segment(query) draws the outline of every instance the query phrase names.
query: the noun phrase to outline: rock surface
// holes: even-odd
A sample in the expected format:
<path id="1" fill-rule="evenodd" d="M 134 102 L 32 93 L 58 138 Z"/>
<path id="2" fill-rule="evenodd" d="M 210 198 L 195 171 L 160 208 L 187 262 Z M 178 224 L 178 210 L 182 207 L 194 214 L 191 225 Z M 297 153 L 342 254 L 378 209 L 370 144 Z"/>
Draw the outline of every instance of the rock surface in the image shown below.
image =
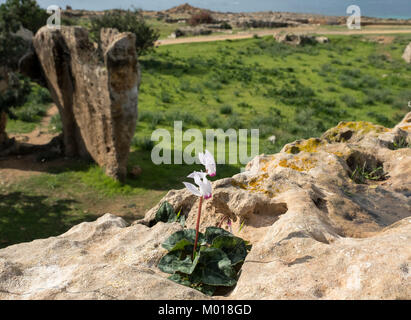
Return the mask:
<path id="1" fill-rule="evenodd" d="M 237 286 L 230 293 L 213 299 L 411 299 L 411 130 L 411 112 L 392 130 L 366 122 L 341 122 L 338 126 L 327 131 L 321 138 L 296 141 L 285 146 L 279 154 L 258 156 L 249 163 L 245 172 L 213 182 L 213 198 L 206 201 L 202 216 L 201 229 L 216 225 L 227 215 L 233 220 L 233 233 L 249 241 L 254 245 L 242 267 Z M 188 299 L 207 298 L 200 293 L 169 281 L 156 267 L 158 261 L 165 253 L 160 244 L 172 233 L 182 228 L 179 224 L 152 223 L 156 212 L 162 202 L 166 200 L 188 217 L 186 227 L 194 228 L 199 199 L 183 189 L 170 191 L 159 204 L 146 213 L 145 218 L 129 226 L 121 219 L 108 214 L 94 222 L 80 224 L 61 236 L 16 245 L 0 250 L 0 299 Z M 351 178 L 357 166 L 364 167 L 368 168 L 382 167 L 384 172 L 379 180 L 368 180 L 360 185 Z M 240 232 L 238 227 L 244 222 Z"/>
<path id="2" fill-rule="evenodd" d="M 274 36 L 277 42 L 282 43 L 284 43 L 294 45 L 303 45 L 307 44 L 320 43 L 322 44 L 330 42 L 328 38 L 323 36 L 319 36 L 317 37 L 308 35 L 300 34 L 287 33 L 283 34 L 278 34 Z"/>
<path id="3" fill-rule="evenodd" d="M 59 30 L 42 27 L 35 36 L 33 43 L 50 91 L 54 101 L 58 107 L 62 119 L 65 150 L 66 156 L 74 156 L 91 157 L 101 166 L 105 168 L 107 175 L 120 180 L 125 179 L 129 149 L 136 125 L 139 76 L 138 64 L 135 47 L 135 35 L 128 33 L 119 33 L 115 30 L 108 29 L 102 30 L 101 37 L 102 41 L 101 50 L 97 49 L 89 40 L 87 31 L 80 27 L 63 27 Z"/>
<path id="4" fill-rule="evenodd" d="M 402 56 L 402 57 L 407 63 L 411 63 L 411 42 L 406 48 Z"/>

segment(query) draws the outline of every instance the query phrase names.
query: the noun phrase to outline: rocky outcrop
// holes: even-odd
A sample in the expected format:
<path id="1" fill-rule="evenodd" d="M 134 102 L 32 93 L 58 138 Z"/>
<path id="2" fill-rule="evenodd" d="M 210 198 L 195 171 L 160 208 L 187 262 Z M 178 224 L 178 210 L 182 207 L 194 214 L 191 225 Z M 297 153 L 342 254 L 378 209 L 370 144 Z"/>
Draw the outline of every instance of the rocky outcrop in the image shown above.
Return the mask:
<path id="1" fill-rule="evenodd" d="M 320 43 L 322 44 L 330 42 L 328 38 L 323 36 L 314 36 L 302 34 L 285 33 L 281 33 L 274 36 L 277 42 L 282 43 L 284 43 L 292 45 L 302 45 Z"/>
<path id="2" fill-rule="evenodd" d="M 225 217 L 230 217 L 233 222 L 233 233 L 251 242 L 253 246 L 242 267 L 236 287 L 224 296 L 217 296 L 213 299 L 411 299 L 411 165 L 411 112 L 392 130 L 366 122 L 342 122 L 336 127 L 329 130 L 320 138 L 296 141 L 285 146 L 279 154 L 258 156 L 249 163 L 245 171 L 232 177 L 215 181 L 212 199 L 206 201 L 202 216 L 201 229 L 218 224 Z M 129 226 L 121 219 L 109 214 L 91 223 L 82 223 L 61 236 L 16 245 L 0 250 L 0 299 L 194 299 L 207 297 L 193 290 L 166 280 L 167 275 L 160 272 L 156 265 L 166 251 L 160 245 L 169 235 L 182 228 L 179 223 L 153 223 L 155 214 L 162 202 L 166 200 L 187 216 L 186 228 L 194 228 L 199 199 L 184 189 L 170 191 L 159 204 L 146 213 L 145 218 Z M 357 172 L 367 173 L 370 179 L 360 180 Z"/>
<path id="3" fill-rule="evenodd" d="M 181 228 L 178 224 L 168 225 L 161 223 L 150 229 L 142 225 L 127 228 L 127 223 L 122 219 L 113 215 L 107 214 L 92 223 L 83 223 L 73 228 L 61 236 L 32 242 L 9 247 L 0 251 L 0 299 L 160 299 L 197 299 L 205 297 L 196 290 L 177 285 L 165 278 L 155 266 L 163 253 L 159 248 L 161 243 L 170 235 Z"/>
<path id="4" fill-rule="evenodd" d="M 402 57 L 407 63 L 411 63 L 411 42 L 406 48 L 402 56 Z"/>
<path id="5" fill-rule="evenodd" d="M 53 99 L 58 107 L 62 119 L 65 153 L 68 156 L 92 157 L 99 165 L 105 168 L 107 175 L 120 180 L 125 178 L 130 144 L 135 130 L 137 115 L 138 83 L 138 67 L 135 44 L 135 35 L 128 33 L 119 33 L 113 30 L 102 30 L 101 36 L 102 42 L 101 49 L 97 47 L 89 41 L 87 30 L 80 27 L 63 27 L 59 30 L 43 27 L 36 35 L 33 42 L 36 54 L 40 63 Z"/>

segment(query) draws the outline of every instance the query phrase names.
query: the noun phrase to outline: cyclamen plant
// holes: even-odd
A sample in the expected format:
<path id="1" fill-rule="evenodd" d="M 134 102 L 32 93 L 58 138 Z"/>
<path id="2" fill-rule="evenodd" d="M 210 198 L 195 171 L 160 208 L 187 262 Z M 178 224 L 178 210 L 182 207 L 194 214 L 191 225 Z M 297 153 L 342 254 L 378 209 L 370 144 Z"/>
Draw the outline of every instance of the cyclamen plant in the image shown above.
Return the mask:
<path id="1" fill-rule="evenodd" d="M 191 193 L 200 198 L 196 229 L 184 229 L 185 214 L 181 215 L 182 207 L 177 214 L 172 205 L 165 200 L 156 213 L 155 221 L 175 223 L 179 221 L 183 229 L 172 234 L 165 241 L 161 246 L 169 252 L 161 258 L 157 267 L 164 272 L 172 275 L 167 278 L 177 283 L 200 291 L 210 296 L 214 294 L 218 288 L 231 287 L 236 284 L 240 269 L 248 253 L 251 249 L 251 245 L 246 241 L 233 235 L 231 219 L 227 216 L 223 217 L 218 227 L 210 226 L 206 228 L 204 233 L 199 232 L 202 206 L 203 201 L 212 197 L 213 192 L 211 183 L 206 176 L 216 176 L 216 169 L 215 160 L 208 150 L 199 154 L 200 161 L 205 166 L 206 172 L 196 171 L 187 176 L 193 179 L 195 184 L 184 182 L 185 186 Z M 230 233 L 220 227 L 226 220 Z"/>
<path id="2" fill-rule="evenodd" d="M 195 171 L 188 176 L 188 178 L 193 178 L 195 183 L 198 187 L 190 183 L 184 182 L 183 183 L 190 192 L 200 198 L 197 220 L 196 227 L 196 234 L 193 253 L 193 259 L 194 259 L 197 247 L 201 215 L 203 199 L 207 200 L 212 197 L 212 187 L 211 182 L 207 179 L 207 175 L 212 177 L 216 176 L 216 165 L 215 160 L 212 154 L 206 149 L 205 153 L 199 153 L 199 159 L 201 163 L 205 166 L 206 172 L 199 172 Z"/>

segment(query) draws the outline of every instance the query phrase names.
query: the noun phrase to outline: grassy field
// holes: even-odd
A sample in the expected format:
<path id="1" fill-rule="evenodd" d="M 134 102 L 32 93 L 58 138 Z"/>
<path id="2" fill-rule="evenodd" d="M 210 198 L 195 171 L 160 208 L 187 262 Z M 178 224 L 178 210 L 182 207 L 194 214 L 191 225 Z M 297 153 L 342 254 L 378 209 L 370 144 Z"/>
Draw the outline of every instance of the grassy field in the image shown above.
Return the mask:
<path id="1" fill-rule="evenodd" d="M 50 162 L 48 172 L 32 176 L 0 188 L 0 247 L 20 242 L 59 234 L 80 222 L 94 219 L 101 214 L 111 212 L 132 220 L 140 217 L 170 189 L 184 187 L 181 183 L 190 172 L 201 167 L 194 165 L 153 165 L 150 155 L 153 143 L 149 140 L 154 129 L 163 128 L 172 131 L 174 120 L 184 120 L 184 129 L 197 128 L 203 131 L 208 128 L 260 128 L 260 153 L 277 153 L 284 144 L 298 139 L 318 136 L 328 128 L 343 120 L 365 120 L 391 127 L 410 110 L 406 105 L 411 99 L 411 67 L 401 59 L 402 52 L 411 39 L 411 35 L 386 36 L 386 43 L 377 43 L 372 36 L 330 36 L 331 43 L 296 47 L 276 43 L 272 37 L 256 38 L 245 40 L 176 45 L 160 47 L 153 53 L 140 58 L 142 77 L 139 100 L 139 120 L 132 146 L 129 166 L 139 165 L 143 171 L 141 176 L 121 184 L 106 177 L 95 164 L 70 159 L 64 166 Z M 38 120 L 37 115 L 30 121 L 15 120 L 9 122 L 8 131 L 25 133 L 35 127 Z M 219 165 L 217 179 L 230 176 L 240 171 L 241 165 Z M 276 143 L 272 144 L 266 138 L 276 135 Z"/>

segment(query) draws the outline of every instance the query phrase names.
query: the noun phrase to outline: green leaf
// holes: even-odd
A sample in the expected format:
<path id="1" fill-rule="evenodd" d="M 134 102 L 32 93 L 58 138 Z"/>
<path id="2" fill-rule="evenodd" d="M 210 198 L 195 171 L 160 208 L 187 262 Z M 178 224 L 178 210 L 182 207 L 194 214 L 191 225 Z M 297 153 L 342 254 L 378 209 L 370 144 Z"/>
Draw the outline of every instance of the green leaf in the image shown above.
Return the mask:
<path id="1" fill-rule="evenodd" d="M 189 255 L 185 255 L 182 251 L 174 251 L 170 252 L 161 259 L 157 267 L 162 271 L 166 273 L 170 273 L 181 272 L 187 274 L 191 274 L 194 270 L 198 262 L 198 258 L 191 262 L 191 258 Z M 185 259 L 181 258 L 185 256 Z"/>
<path id="2" fill-rule="evenodd" d="M 216 248 L 210 248 L 202 247 L 200 251 L 199 259 L 194 271 L 192 279 L 198 282 L 198 278 L 201 278 L 201 283 L 214 286 L 232 286 L 236 284 L 236 274 L 234 270 L 231 266 L 231 262 L 227 255 L 220 249 Z"/>
<path id="3" fill-rule="evenodd" d="M 231 233 L 221 228 L 215 227 L 206 227 L 205 238 L 207 242 L 207 243 L 211 244 L 215 238 L 221 235 L 232 235 Z"/>
<path id="4" fill-rule="evenodd" d="M 214 293 L 216 289 L 217 288 L 209 285 L 202 284 L 198 286 L 191 286 L 195 289 L 205 294 L 205 295 L 212 296 Z"/>
<path id="5" fill-rule="evenodd" d="M 239 263 L 244 261 L 247 254 L 247 248 L 246 244 L 244 240 L 238 237 L 232 236 L 222 235 L 215 238 L 212 244 L 212 247 L 220 249 L 226 253 L 231 262 L 233 266 Z"/>
<path id="6" fill-rule="evenodd" d="M 157 212 L 156 211 L 155 220 L 158 222 L 175 222 L 176 220 L 176 215 L 174 211 L 174 209 L 171 204 L 166 201 L 164 202 L 163 202 Z"/>
<path id="7" fill-rule="evenodd" d="M 182 275 L 178 273 L 176 273 L 168 277 L 168 279 L 173 281 L 179 284 L 190 287 L 191 286 L 191 282 L 189 281 L 189 277 L 185 275 Z"/>
<path id="8" fill-rule="evenodd" d="M 203 293 L 211 297 L 214 293 L 216 288 L 212 286 L 202 284 L 196 285 L 191 283 L 188 276 L 180 274 L 181 273 L 176 273 L 172 275 L 168 278 L 168 279 L 185 286 L 190 287 Z"/>
<path id="9" fill-rule="evenodd" d="M 192 229 L 185 229 L 181 231 L 178 231 L 170 236 L 162 245 L 164 248 L 170 251 L 177 250 L 181 250 L 181 246 L 184 245 L 184 248 L 189 245 L 194 245 L 195 240 L 196 230 Z M 204 235 L 201 233 L 199 233 L 199 241 L 198 239 L 199 247 L 205 240 Z M 179 242 L 183 240 L 185 240 L 185 242 Z M 187 247 L 186 250 L 188 250 Z"/>

